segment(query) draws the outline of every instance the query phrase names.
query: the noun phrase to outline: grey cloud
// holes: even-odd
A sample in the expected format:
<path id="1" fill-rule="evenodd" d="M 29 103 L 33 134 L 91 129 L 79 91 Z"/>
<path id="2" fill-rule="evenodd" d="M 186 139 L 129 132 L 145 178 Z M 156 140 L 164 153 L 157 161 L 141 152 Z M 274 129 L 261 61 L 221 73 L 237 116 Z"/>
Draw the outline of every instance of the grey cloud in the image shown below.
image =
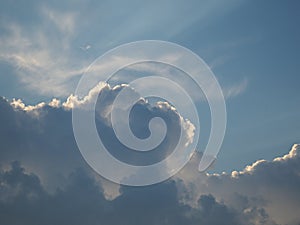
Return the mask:
<path id="1" fill-rule="evenodd" d="M 1 183 L 0 188 L 1 196 L 6 196 L 6 199 L 1 198 L 0 205 L 1 224 L 26 224 L 75 224 L 73 225 L 82 224 L 122 224 L 126 225 L 143 224 L 147 225 L 154 224 L 200 224 L 221 225 L 228 224 L 232 225 L 239 224 L 271 224 L 269 223 L 249 223 L 246 219 L 255 219 L 263 217 L 265 222 L 267 222 L 267 215 L 263 212 L 252 212 L 247 214 L 247 217 L 222 203 L 218 202 L 212 195 L 203 195 L 199 198 L 197 208 L 192 208 L 179 202 L 177 198 L 177 189 L 174 181 L 170 180 L 163 183 L 141 188 L 122 187 L 121 195 L 113 200 L 108 200 L 104 198 L 103 191 L 99 185 L 86 173 L 82 170 L 75 170 L 68 177 L 66 186 L 62 189 L 57 189 L 55 193 L 49 194 L 43 187 L 37 176 L 33 174 L 29 174 L 21 167 L 19 163 L 14 162 L 9 170 L 1 171 L 0 176 Z"/>
<path id="2" fill-rule="evenodd" d="M 135 164 L 149 164 L 158 161 L 171 152 L 172 148 L 177 142 L 180 130 L 180 115 L 171 107 L 167 104 L 163 103 L 153 106 L 142 100 L 138 103 L 134 109 L 130 119 L 135 122 L 132 127 L 134 133 L 141 138 L 145 138 L 150 134 L 148 128 L 148 123 L 151 118 L 157 116 L 162 117 L 168 125 L 168 134 L 160 147 L 154 151 L 147 153 L 141 153 L 127 148 L 119 142 L 115 136 L 112 128 L 108 121 L 111 105 L 116 95 L 122 89 L 122 85 L 114 88 L 107 86 L 101 86 L 100 89 L 93 90 L 91 94 L 82 100 L 79 100 L 75 97 L 71 97 L 60 107 L 58 100 L 52 100 L 49 104 L 41 103 L 35 106 L 27 106 L 19 100 L 15 100 L 10 103 L 4 99 L 1 100 L 2 114 L 3 126 L 0 128 L 3 149 L 0 153 L 1 157 L 0 162 L 7 162 L 10 160 L 21 160 L 25 167 L 39 172 L 42 177 L 42 182 L 47 182 L 51 185 L 58 182 L 66 175 L 75 168 L 80 167 L 89 169 L 87 165 L 83 160 L 77 147 L 73 134 L 70 109 L 73 107 L 84 107 L 90 102 L 91 98 L 96 98 L 100 90 L 101 102 L 97 103 L 97 107 L 96 111 L 97 115 L 96 119 L 99 136 L 114 156 L 122 160 Z M 188 128 L 193 124 L 187 123 L 186 133 L 185 137 L 188 143 L 193 136 L 192 131 Z M 159 149 L 168 149 L 165 151 L 159 151 Z"/>
<path id="3" fill-rule="evenodd" d="M 297 224 L 300 220 L 298 213 L 300 209 L 299 203 L 300 201 L 299 189 L 300 183 L 300 178 L 299 174 L 300 170 L 300 156 L 300 145 L 295 144 L 288 154 L 277 158 L 272 161 L 260 160 L 247 167 L 242 171 L 234 171 L 230 174 L 226 173 L 220 174 L 197 174 L 194 169 L 196 166 L 188 165 L 178 176 L 179 181 L 177 185 L 184 201 L 189 202 L 190 205 L 195 205 L 195 200 L 202 194 L 212 193 L 218 200 L 222 201 L 231 207 L 244 214 L 251 216 L 256 215 L 261 218 L 253 224 L 268 224 L 264 218 L 270 218 L 279 224 Z M 189 191 L 185 191 L 186 187 Z"/>
<path id="4" fill-rule="evenodd" d="M 97 224 L 101 222 L 107 224 L 200 224 L 254 224 L 295 224 L 300 219 L 296 213 L 299 209 L 299 145 L 295 145 L 290 153 L 271 162 L 259 161 L 241 171 L 230 174 L 218 174 L 210 175 L 197 173 L 197 164 L 199 160 L 196 155 L 191 162 L 178 175 L 163 183 L 147 187 L 135 188 L 123 186 L 119 187 L 93 173 L 81 157 L 72 134 L 71 117 L 71 110 L 55 101 L 50 104 L 42 104 L 38 107 L 30 107 L 25 110 L 25 106 L 19 101 L 15 101 L 13 107 L 7 100 L 0 98 L 0 150 L 0 163 L 2 167 L 0 174 L 0 207 L 1 219 L 0 224 Z M 153 115 L 154 111 L 143 103 L 135 113 L 137 119 L 140 113 Z M 167 110 L 159 113 L 168 118 L 175 125 L 179 116 Z M 107 194 L 114 188 L 120 192 L 108 200 Z M 113 98 L 114 93 L 109 89 L 104 89 L 110 97 L 106 107 Z M 101 125 L 109 129 L 109 124 L 103 122 L 101 115 L 98 119 Z M 137 130 L 145 128 L 145 124 L 142 124 Z M 113 140 L 108 134 L 107 139 Z"/>

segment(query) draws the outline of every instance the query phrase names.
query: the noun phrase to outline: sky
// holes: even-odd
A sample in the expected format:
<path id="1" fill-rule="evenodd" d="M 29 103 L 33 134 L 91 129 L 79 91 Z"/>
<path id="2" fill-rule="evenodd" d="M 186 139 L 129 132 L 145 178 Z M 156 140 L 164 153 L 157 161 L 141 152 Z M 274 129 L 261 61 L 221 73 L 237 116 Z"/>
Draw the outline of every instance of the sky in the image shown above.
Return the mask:
<path id="1" fill-rule="evenodd" d="M 3 0 L 0 4 L 0 163 L 0 224 L 62 224 L 66 222 L 76 224 L 96 224 L 98 220 L 106 224 L 138 224 L 142 221 L 155 224 L 299 224 L 300 217 L 296 215 L 299 210 L 299 178 L 300 108 L 299 76 L 300 70 L 300 32 L 297 26 L 300 20 L 300 3 L 296 1 L 158 1 L 41 1 L 33 0 L 21 2 Z M 227 127 L 225 137 L 216 161 L 208 174 L 198 174 L 192 162 L 177 175 L 165 182 L 153 186 L 134 188 L 115 184 L 100 177 L 85 163 L 77 148 L 72 132 L 71 109 L 82 106 L 74 96 L 76 87 L 83 73 L 96 58 L 113 48 L 126 43 L 141 40 L 160 40 L 173 42 L 189 49 L 198 55 L 205 61 L 217 78 L 223 91 L 226 102 L 227 116 Z M 142 104 L 135 114 L 136 118 L 157 113 L 169 119 L 169 126 L 177 127 L 178 119 L 164 104 L 160 110 L 149 108 Z M 103 134 L 108 146 L 116 140 L 110 137 L 110 132 L 100 110 L 99 126 L 109 130 Z M 208 117 L 203 115 L 203 138 L 208 135 L 207 123 Z M 101 92 L 113 97 L 116 90 L 105 87 Z M 199 148 L 199 153 L 206 144 L 204 139 Z M 165 156 L 157 154 L 149 161 Z M 144 126 L 137 125 L 133 129 L 140 130 Z M 132 161 L 138 163 L 139 158 L 133 157 Z M 108 99 L 103 108 L 111 103 Z M 114 146 L 118 155 L 119 146 Z"/>

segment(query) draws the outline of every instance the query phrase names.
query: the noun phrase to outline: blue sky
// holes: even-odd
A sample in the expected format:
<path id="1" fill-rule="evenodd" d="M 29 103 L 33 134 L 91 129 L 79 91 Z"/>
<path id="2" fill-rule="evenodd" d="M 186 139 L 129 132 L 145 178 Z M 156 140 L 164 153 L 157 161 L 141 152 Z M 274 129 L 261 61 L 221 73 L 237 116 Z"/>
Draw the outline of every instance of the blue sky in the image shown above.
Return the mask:
<path id="1" fill-rule="evenodd" d="M 295 1 L 228 1 L 224 2 L 216 1 L 154 1 L 145 3 L 141 1 L 120 2 L 116 1 L 74 1 L 70 4 L 59 2 L 27 1 L 22 7 L 11 1 L 1 2 L 0 43 L 1 50 L 0 59 L 0 95 L 9 98 L 20 98 L 27 104 L 35 104 L 41 101 L 48 101 L 55 97 L 64 100 L 73 92 L 83 71 L 95 58 L 110 49 L 124 43 L 146 39 L 156 39 L 174 42 L 189 48 L 205 60 L 217 77 L 223 89 L 227 94 L 228 125 L 225 140 L 219 156 L 219 160 L 215 167 L 216 171 L 238 169 L 259 158 L 269 159 L 283 153 L 281 149 L 288 149 L 292 144 L 300 141 L 300 125 L 299 110 L 300 106 L 299 81 L 299 67 L 300 33 L 296 23 L 299 19 L 299 3 Z"/>
<path id="2" fill-rule="evenodd" d="M 0 224 L 20 225 L 37 224 L 120 224 L 152 224 L 268 225 L 293 225 L 299 223 L 300 149 L 300 42 L 300 2 L 295 0 L 279 1 L 237 1 L 233 0 L 225 1 L 170 1 L 98 1 L 94 0 L 78 1 L 41 1 L 35 0 L 23 1 L 1 0 L 0 8 Z M 82 102 L 73 95 L 78 82 L 86 69 L 95 59 L 109 50 L 122 44 L 141 40 L 160 40 L 174 42 L 195 52 L 208 64 L 220 83 L 226 100 L 227 114 L 227 129 L 218 159 L 209 173 L 198 173 L 199 155 L 195 155 L 182 171 L 164 182 L 146 187 L 129 187 L 111 182 L 96 174 L 82 158 L 74 137 L 72 123 L 72 109 L 88 107 L 90 95 Z M 160 147 L 171 146 L 164 152 L 149 152 L 150 158 L 146 155 L 123 151 L 128 149 L 118 142 L 108 121 L 111 104 L 116 95 L 123 87 L 111 88 L 101 83 L 101 92 L 104 96 L 97 112 L 96 121 L 99 134 L 107 146 L 112 146 L 111 154 L 135 165 L 147 165 L 165 157 L 177 142 L 180 117 L 170 105 L 161 102 L 158 109 L 140 101 L 130 116 L 138 121 L 131 127 L 138 137 L 147 137 L 148 133 L 144 119 L 158 115 L 165 119 L 171 131 Z M 204 149 L 209 133 L 209 113 L 207 103 L 199 100 L 201 129 L 199 150 Z M 138 77 L 140 72 L 132 67 L 119 71 L 116 76 Z M 185 132 L 188 142 L 193 125 L 185 121 L 187 125 Z M 179 75 L 174 72 L 174 81 L 179 80 Z"/>

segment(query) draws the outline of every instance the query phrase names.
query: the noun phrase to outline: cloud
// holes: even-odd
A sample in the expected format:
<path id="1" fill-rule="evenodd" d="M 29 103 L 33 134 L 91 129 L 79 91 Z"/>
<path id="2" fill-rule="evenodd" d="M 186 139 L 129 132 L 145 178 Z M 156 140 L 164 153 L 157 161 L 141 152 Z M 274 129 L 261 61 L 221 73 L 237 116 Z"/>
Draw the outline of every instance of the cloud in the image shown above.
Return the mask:
<path id="1" fill-rule="evenodd" d="M 189 121 L 180 116 L 175 109 L 175 108 L 164 102 L 159 102 L 155 105 L 150 105 L 145 99 L 141 99 L 132 111 L 130 118 L 134 122 L 131 128 L 136 135 L 141 138 L 145 138 L 150 135 L 148 125 L 149 120 L 156 116 L 160 117 L 164 119 L 168 128 L 168 132 L 161 145 L 157 147 L 157 151 L 151 151 L 146 154 L 132 150 L 120 143 L 115 135 L 110 121 L 110 117 L 113 100 L 125 85 L 120 85 L 113 88 L 106 84 L 101 83 L 90 91 L 88 95 L 81 99 L 76 96 L 71 95 L 66 101 L 61 104 L 59 100 L 54 99 L 48 103 L 43 102 L 36 105 L 25 105 L 20 99 L 9 102 L 5 99 L 1 99 L 1 122 L 4 124 L 0 127 L 2 144 L 0 155 L 0 163 L 6 164 L 11 160 L 19 160 L 30 171 L 35 171 L 39 175 L 42 182 L 48 189 L 53 190 L 58 186 L 63 185 L 65 177 L 72 171 L 78 167 L 82 167 L 89 170 L 78 149 L 73 135 L 72 122 L 72 114 L 71 110 L 75 107 L 86 110 L 94 99 L 98 97 L 100 90 L 101 102 L 97 103 L 96 112 L 97 129 L 100 137 L 106 146 L 110 149 L 112 154 L 116 157 L 134 164 L 151 164 L 160 160 L 171 153 L 173 148 L 177 143 L 180 133 L 180 124 L 183 124 L 183 144 L 188 146 L 193 141 L 194 135 L 194 125 Z"/>
<path id="2" fill-rule="evenodd" d="M 34 7 L 37 12 L 32 12 L 39 23 L 37 24 L 9 20 L 5 23 L 1 23 L 0 26 L 6 33 L 1 34 L 0 47 L 2 50 L 0 54 L 0 60 L 9 64 L 13 69 L 19 80 L 27 90 L 35 90 L 36 94 L 47 96 L 58 96 L 56 97 L 66 96 L 74 90 L 75 86 L 73 78 L 83 73 L 84 69 L 87 64 L 87 59 L 78 57 L 75 63 L 72 56 L 76 50 L 71 41 L 74 37 L 75 33 L 75 27 L 77 16 L 76 12 L 70 11 L 61 11 L 44 6 L 38 10 Z"/>
<path id="3" fill-rule="evenodd" d="M 134 1 L 126 3 L 85 1 L 84 3 L 76 1 L 71 5 L 66 2 L 56 1 L 49 2 L 31 0 L 17 7 L 9 1 L 1 1 L 1 18 L 0 27 L 3 32 L 0 33 L 0 60 L 10 65 L 13 71 L 11 75 L 16 76 L 25 90 L 33 92 L 40 96 L 66 97 L 73 92 L 80 76 L 94 59 L 112 48 L 124 43 L 149 38 L 170 40 L 197 22 L 197 28 L 205 27 L 210 19 L 212 14 L 220 16 L 230 11 L 238 5 L 234 0 L 223 5 L 212 2 L 201 3 L 201 7 L 192 7 L 198 4 L 197 1 L 190 4 L 184 4 L 180 2 L 173 3 L 169 1 L 164 2 L 156 1 L 150 4 L 141 3 Z M 123 8 L 122 12 L 115 8 Z M 173 26 L 175 20 L 176 26 Z"/>
<path id="4" fill-rule="evenodd" d="M 10 224 L 31 224 L 38 223 L 61 224 L 67 222 L 75 224 L 89 223 L 94 224 L 101 222 L 108 224 L 151 224 L 159 222 L 163 224 L 247 224 L 284 224 L 293 225 L 300 219 L 298 215 L 300 198 L 299 194 L 300 176 L 299 157 L 300 145 L 294 145 L 289 153 L 272 161 L 259 160 L 241 171 L 235 171 L 231 173 L 215 174 L 198 173 L 197 168 L 199 161 L 200 154 L 195 155 L 192 160 L 181 172 L 171 179 L 165 182 L 147 187 L 135 188 L 117 185 L 102 178 L 93 172 L 84 161 L 77 148 L 72 132 L 70 108 L 83 106 L 93 95 L 93 91 L 85 100 L 73 99 L 61 104 L 55 99 L 48 103 L 43 103 L 36 106 L 27 106 L 19 100 L 8 101 L 4 99 L 0 99 L 0 163 L 1 167 L 0 178 L 0 201 L 1 223 Z M 102 86 L 108 97 L 105 106 L 109 106 L 111 101 L 121 86 L 114 89 L 107 86 Z M 134 116 L 151 114 L 151 108 L 146 108 L 144 102 Z M 175 114 L 163 107 L 163 114 L 174 122 L 179 121 Z M 114 143 L 110 132 L 104 132 L 107 143 Z M 136 156 L 125 159 L 137 163 Z M 135 131 L 145 128 L 141 127 L 134 127 Z M 108 128 L 106 122 L 99 125 Z M 166 152 L 151 159 L 164 156 Z M 113 154 L 118 154 L 119 145 Z M 141 135 L 147 134 L 137 132 Z"/>
<path id="5" fill-rule="evenodd" d="M 228 205 L 244 213 L 249 214 L 260 212 L 267 215 L 279 224 L 296 224 L 300 219 L 297 213 L 299 210 L 299 203 L 300 197 L 298 189 L 300 182 L 300 178 L 299 173 L 300 169 L 299 165 L 300 145 L 295 143 L 289 153 L 281 157 L 275 158 L 273 161 L 259 160 L 248 166 L 242 171 L 233 171 L 232 173 L 212 174 L 196 174 L 194 169 L 197 165 L 194 166 L 190 165 L 178 175 L 178 187 L 183 198 L 183 201 L 188 202 L 189 205 L 196 205 L 195 199 L 198 199 L 203 194 L 212 193 L 219 200 L 224 202 Z M 194 163 L 199 161 L 194 159 Z"/>
<path id="6" fill-rule="evenodd" d="M 245 77 L 243 80 L 238 83 L 235 84 L 230 86 L 231 87 L 224 87 L 223 89 L 224 97 L 227 99 L 235 97 L 240 95 L 247 89 L 248 83 L 248 81 Z"/>
<path id="7" fill-rule="evenodd" d="M 196 70 L 194 74 L 186 74 L 182 71 L 170 65 L 165 64 L 156 62 L 143 62 L 128 66 L 123 71 L 119 72 L 120 75 L 117 74 L 117 79 L 124 79 L 124 77 L 128 79 L 139 78 L 141 74 L 162 76 L 175 82 L 181 86 L 191 96 L 194 101 L 207 101 L 205 93 L 214 99 L 219 97 L 216 93 L 215 86 L 211 83 L 206 80 L 202 80 L 206 86 L 210 86 L 213 88 L 207 88 L 208 92 L 206 93 L 197 85 L 193 79 L 193 77 L 197 72 Z M 244 78 L 240 81 L 234 81 L 229 84 L 223 85 L 220 83 L 225 100 L 239 96 L 247 89 L 248 83 L 248 78 Z M 166 54 L 162 51 L 162 57 L 158 60 L 164 61 L 164 57 L 171 61 L 175 65 L 182 60 L 182 56 L 178 53 L 174 54 Z M 194 66 L 193 64 L 190 66 Z M 209 69 L 208 68 L 203 69 Z"/>
<path id="8" fill-rule="evenodd" d="M 212 195 L 203 195 L 199 198 L 197 208 L 192 208 L 177 201 L 177 190 L 174 181 L 170 181 L 152 186 L 138 188 L 122 187 L 121 195 L 112 200 L 105 199 L 102 188 L 88 174 L 81 170 L 76 170 L 70 174 L 66 180 L 66 186 L 62 189 L 57 189 L 55 193 L 49 194 L 43 187 L 39 179 L 35 174 L 29 173 L 18 163 L 14 162 L 9 169 L 0 173 L 0 192 L 2 197 L 0 200 L 0 206 L 1 224 L 58 224 L 90 224 L 90 225 L 102 223 L 109 224 L 122 224 L 126 225 L 145 224 L 200 224 L 222 225 L 227 224 L 233 225 L 254 224 L 274 224 L 269 222 L 268 217 L 263 210 L 253 210 L 244 214 L 239 214 L 238 212 L 222 203 L 218 202 Z M 257 223 L 248 222 L 252 220 L 261 220 Z"/>

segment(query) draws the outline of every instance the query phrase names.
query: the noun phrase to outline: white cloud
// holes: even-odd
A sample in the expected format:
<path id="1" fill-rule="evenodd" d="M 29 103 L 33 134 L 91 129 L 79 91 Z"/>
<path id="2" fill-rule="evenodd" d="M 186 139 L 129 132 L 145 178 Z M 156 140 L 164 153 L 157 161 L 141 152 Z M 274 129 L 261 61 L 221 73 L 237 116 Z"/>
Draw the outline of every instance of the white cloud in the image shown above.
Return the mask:
<path id="1" fill-rule="evenodd" d="M 223 92 L 226 99 L 228 99 L 236 97 L 244 93 L 247 88 L 248 84 L 248 81 L 245 77 L 243 80 L 238 83 L 231 85 L 233 86 L 225 87 L 223 88 Z"/>
<path id="2" fill-rule="evenodd" d="M 148 63 L 146 62 L 132 65 L 126 68 L 130 71 L 128 72 L 124 72 L 124 76 L 129 76 L 130 72 L 136 73 L 136 72 L 155 75 L 159 76 L 163 76 L 176 82 L 180 86 L 187 91 L 190 96 L 195 100 L 206 101 L 205 93 L 198 86 L 195 86 L 194 82 L 189 76 L 174 68 L 168 65 L 164 65 L 160 63 L 156 63 L 152 62 Z M 225 99 L 230 99 L 238 96 L 245 92 L 248 86 L 248 79 L 244 77 L 241 81 L 237 82 L 231 82 L 230 85 L 224 85 L 220 84 L 222 89 L 223 94 Z M 176 61 L 180 60 L 180 55 L 162 55 L 162 60 L 163 62 L 165 57 L 174 62 L 174 65 L 176 65 Z M 212 97 L 213 99 L 218 97 L 214 88 L 214 85 L 208 83 L 204 85 L 211 85 L 213 88 L 208 88 L 209 92 L 206 94 Z M 184 101 L 181 102 L 184 104 Z M 145 82 L 145 86 L 147 85 Z"/>
<path id="3" fill-rule="evenodd" d="M 74 89 L 74 84 L 70 84 L 70 80 L 83 73 L 86 62 L 85 59 L 74 61 L 72 54 L 77 47 L 71 45 L 71 40 L 74 36 L 76 20 L 76 13 L 72 12 L 60 12 L 48 9 L 44 7 L 42 11 L 41 23 L 33 28 L 21 25 L 14 22 L 9 22 L 5 24 L 1 24 L 3 29 L 7 31 L 4 36 L 0 39 L 0 60 L 7 62 L 13 67 L 20 81 L 24 84 L 27 89 L 32 90 L 41 95 L 54 96 L 60 97 L 69 95 Z M 55 36 L 50 35 L 54 32 Z"/>
<path id="4" fill-rule="evenodd" d="M 84 96 L 83 98 L 79 98 L 78 96 L 72 94 L 67 98 L 66 102 L 62 103 L 62 106 L 66 109 L 70 110 L 74 108 L 75 107 L 79 107 L 83 109 L 85 108 L 89 108 L 87 106 L 91 104 L 98 96 L 101 90 L 106 87 L 109 88 L 109 87 L 106 83 L 102 82 L 101 82 L 89 91 L 88 95 Z"/>
<path id="5" fill-rule="evenodd" d="M 191 23 L 198 21 L 203 27 L 207 24 L 199 21 L 205 18 L 210 18 L 210 12 L 214 12 L 219 16 L 240 5 L 233 1 L 222 6 L 213 2 L 202 3 L 201 11 L 183 3 L 171 4 L 158 2 L 145 7 L 144 3 L 134 4 L 136 10 L 132 11 L 131 5 L 120 3 L 119 7 L 123 8 L 127 18 L 120 17 L 119 13 L 114 11 L 115 18 L 104 10 L 109 9 L 115 9 L 115 2 L 98 2 L 88 1 L 84 3 L 76 2 L 67 7 L 62 3 L 40 3 L 30 2 L 26 14 L 33 20 L 29 22 L 5 17 L 0 25 L 0 27 L 5 31 L 0 40 L 0 60 L 11 64 L 24 88 L 40 95 L 46 96 L 65 97 L 73 93 L 80 75 L 84 72 L 86 67 L 91 63 L 93 59 L 111 48 L 128 41 L 137 40 L 137 37 L 143 38 L 145 34 L 151 32 L 160 34 L 161 39 L 167 39 L 180 33 Z M 156 18 L 152 18 L 153 11 L 157 14 Z M 94 50 L 98 51 L 96 55 L 92 55 Z M 189 17 L 177 15 L 184 15 L 188 12 Z M 175 21 L 177 22 L 176 26 L 171 26 Z M 135 21 L 142 21 L 140 24 Z M 165 27 L 169 28 L 167 32 Z"/>
<path id="6" fill-rule="evenodd" d="M 60 100 L 59 100 L 55 98 L 53 99 L 52 100 L 48 105 L 55 108 L 59 108 L 61 104 Z"/>
<path id="7" fill-rule="evenodd" d="M 47 7 L 43 7 L 42 11 L 45 16 L 51 21 L 55 24 L 55 26 L 59 29 L 60 33 L 64 34 L 64 38 L 68 37 L 73 34 L 74 34 L 77 21 L 76 20 L 78 16 L 78 13 L 76 12 L 65 12 L 67 11 L 61 12 Z"/>

